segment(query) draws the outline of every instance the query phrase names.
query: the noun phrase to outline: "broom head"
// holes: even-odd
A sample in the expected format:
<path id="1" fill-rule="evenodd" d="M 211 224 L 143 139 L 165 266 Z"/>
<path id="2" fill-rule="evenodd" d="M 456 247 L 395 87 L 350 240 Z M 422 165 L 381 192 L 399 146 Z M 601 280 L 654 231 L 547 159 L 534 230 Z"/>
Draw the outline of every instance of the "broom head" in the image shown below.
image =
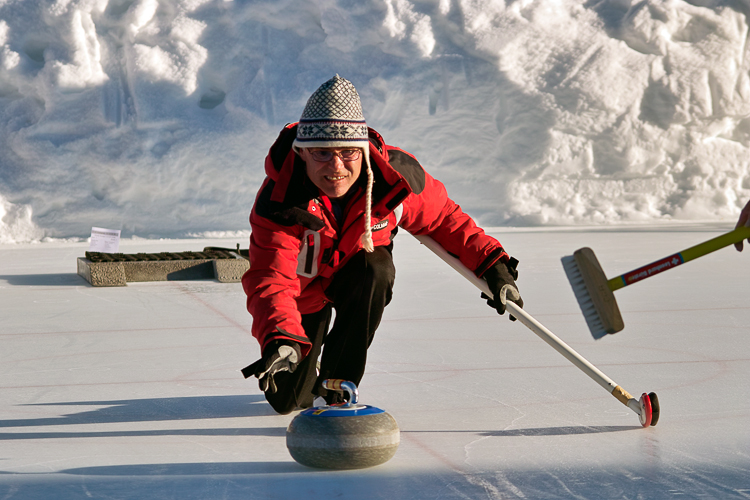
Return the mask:
<path id="1" fill-rule="evenodd" d="M 574 252 L 572 256 L 563 257 L 562 263 L 591 333 L 595 339 L 599 339 L 608 334 L 613 334 L 620 331 L 624 328 L 624 323 L 613 293 L 609 288 L 608 281 L 593 251 L 587 246 Z"/>

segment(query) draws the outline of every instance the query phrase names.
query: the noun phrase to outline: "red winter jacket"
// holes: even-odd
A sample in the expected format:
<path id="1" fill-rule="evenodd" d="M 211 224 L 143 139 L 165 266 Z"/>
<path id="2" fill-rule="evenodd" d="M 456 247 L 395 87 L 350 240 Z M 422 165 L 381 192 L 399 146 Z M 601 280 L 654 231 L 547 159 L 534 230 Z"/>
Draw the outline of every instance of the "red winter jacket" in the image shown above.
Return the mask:
<path id="1" fill-rule="evenodd" d="M 258 193 L 250 217 L 250 269 L 243 275 L 242 282 L 247 298 L 247 308 L 253 317 L 252 332 L 263 348 L 271 341 L 278 338 L 292 339 L 301 344 L 303 356 L 308 353 L 311 345 L 301 325 L 301 315 L 319 311 L 328 302 L 324 292 L 334 275 L 354 254 L 362 249 L 360 239 L 364 229 L 364 182 L 354 186 L 361 192 L 352 197 L 345 208 L 341 226 L 336 222 L 329 199 L 318 190 L 306 176 L 304 162 L 292 149 L 298 124 L 290 124 L 283 129 L 265 160 L 266 179 Z M 378 133 L 370 129 L 370 159 L 374 177 L 372 204 L 372 236 L 375 247 L 389 245 L 399 226 L 415 235 L 427 234 L 479 276 L 500 259 L 506 261 L 510 258 L 497 240 L 485 234 L 461 208 L 448 197 L 444 185 L 427 174 L 414 157 L 401 149 L 386 145 Z M 362 179 L 366 177 L 363 164 Z"/>

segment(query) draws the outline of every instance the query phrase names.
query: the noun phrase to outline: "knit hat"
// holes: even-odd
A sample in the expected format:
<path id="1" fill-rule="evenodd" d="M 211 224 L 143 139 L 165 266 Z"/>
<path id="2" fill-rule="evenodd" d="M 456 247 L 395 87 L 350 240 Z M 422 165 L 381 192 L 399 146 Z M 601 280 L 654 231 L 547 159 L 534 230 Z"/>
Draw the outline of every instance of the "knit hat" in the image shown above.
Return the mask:
<path id="1" fill-rule="evenodd" d="M 318 88 L 309 98 L 301 116 L 297 130 L 297 136 L 293 144 L 295 151 L 301 148 L 329 148 L 334 147 L 359 148 L 363 150 L 367 176 L 366 206 L 365 215 L 365 231 L 362 237 L 363 248 L 368 252 L 375 251 L 371 233 L 371 216 L 373 173 L 370 165 L 368 128 L 363 115 L 360 98 L 353 84 L 337 74 Z"/>

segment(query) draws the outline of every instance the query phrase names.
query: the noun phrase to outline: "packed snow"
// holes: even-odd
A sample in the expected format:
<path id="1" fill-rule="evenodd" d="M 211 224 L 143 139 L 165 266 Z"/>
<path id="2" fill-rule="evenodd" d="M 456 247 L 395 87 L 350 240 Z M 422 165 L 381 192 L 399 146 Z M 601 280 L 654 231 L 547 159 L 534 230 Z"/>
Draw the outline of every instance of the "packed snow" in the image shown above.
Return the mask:
<path id="1" fill-rule="evenodd" d="M 352 81 L 359 90 L 368 124 L 382 133 L 386 140 L 415 154 L 425 168 L 447 185 L 450 195 L 485 226 L 622 225 L 699 221 L 731 222 L 750 196 L 750 69 L 747 2 L 659 0 L 544 1 L 458 0 L 246 0 L 0 0 L 0 244 L 86 238 L 93 226 L 122 230 L 124 238 L 214 237 L 246 233 L 248 213 L 263 176 L 263 156 L 283 125 L 297 120 L 310 93 L 336 73 Z"/>

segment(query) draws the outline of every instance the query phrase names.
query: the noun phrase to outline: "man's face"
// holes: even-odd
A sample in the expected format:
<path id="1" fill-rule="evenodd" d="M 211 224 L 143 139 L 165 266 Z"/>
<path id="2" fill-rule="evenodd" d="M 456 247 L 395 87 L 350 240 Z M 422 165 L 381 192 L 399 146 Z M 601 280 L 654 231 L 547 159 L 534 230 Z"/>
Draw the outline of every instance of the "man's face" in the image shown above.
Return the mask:
<path id="1" fill-rule="evenodd" d="M 303 148 L 299 150 L 301 158 L 305 161 L 307 175 L 316 186 L 326 195 L 330 198 L 339 198 L 345 195 L 352 187 L 359 177 L 362 166 L 362 155 L 360 149 L 352 148 Z M 358 156 L 355 160 L 343 160 L 342 157 Z M 332 156 L 327 160 L 320 161 L 321 157 Z M 354 151 L 360 153 L 355 155 Z"/>

